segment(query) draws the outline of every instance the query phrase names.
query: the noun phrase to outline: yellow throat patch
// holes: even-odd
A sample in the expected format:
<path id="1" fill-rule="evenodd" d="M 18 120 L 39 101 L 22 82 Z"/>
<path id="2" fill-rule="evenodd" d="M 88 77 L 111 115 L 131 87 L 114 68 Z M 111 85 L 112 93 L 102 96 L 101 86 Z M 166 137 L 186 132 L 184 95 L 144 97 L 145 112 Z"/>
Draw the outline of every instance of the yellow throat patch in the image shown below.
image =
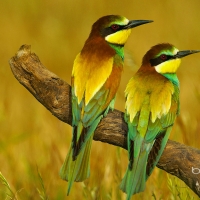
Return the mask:
<path id="1" fill-rule="evenodd" d="M 180 65 L 181 61 L 181 59 L 172 59 L 174 60 L 170 60 L 162 63 L 156 66 L 155 65 L 155 70 L 159 73 L 163 74 L 166 73 L 176 73 L 176 72 Z"/>
<path id="2" fill-rule="evenodd" d="M 124 45 L 126 42 L 131 32 L 131 29 L 123 29 L 125 30 L 121 30 L 117 32 L 116 32 L 105 37 L 105 40 L 110 43 L 115 44 Z"/>

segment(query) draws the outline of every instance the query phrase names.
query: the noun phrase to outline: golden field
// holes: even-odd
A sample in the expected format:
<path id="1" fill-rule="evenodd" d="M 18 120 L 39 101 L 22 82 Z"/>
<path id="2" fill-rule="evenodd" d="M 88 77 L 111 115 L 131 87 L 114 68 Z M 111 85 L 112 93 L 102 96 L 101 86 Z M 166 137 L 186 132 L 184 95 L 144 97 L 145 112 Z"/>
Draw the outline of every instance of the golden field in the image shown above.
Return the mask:
<path id="1" fill-rule="evenodd" d="M 4 0 L 0 2 L 0 135 L 0 181 L 0 199 L 16 199 L 21 200 L 36 199 L 105 200 L 124 200 L 126 196 L 118 188 L 127 166 L 127 152 L 118 147 L 94 141 L 91 156 L 91 177 L 83 183 L 74 183 L 70 196 L 66 196 L 67 183 L 59 178 L 59 171 L 66 155 L 71 141 L 71 127 L 57 119 L 32 96 L 14 77 L 7 62 L 17 51 L 22 44 L 31 44 L 33 52 L 37 54 L 44 65 L 50 70 L 69 83 L 74 58 L 81 49 L 90 32 L 91 26 L 99 17 L 109 14 L 118 14 L 123 15 L 130 19 L 143 19 L 154 20 L 154 22 L 134 29 L 125 47 L 126 54 L 124 71 L 115 107 L 124 112 L 124 90 L 128 81 L 140 66 L 142 57 L 149 48 L 157 43 L 168 42 L 174 44 L 179 50 L 200 49 L 200 0 L 186 1 L 162 1 L 157 0 L 151 1 L 121 1 L 101 0 L 93 1 L 89 0 L 81 1 L 64 0 L 52 1 L 27 1 L 23 0 L 19 1 Z M 181 85 L 181 113 L 174 126 L 170 139 L 200 149 L 200 61 L 200 53 L 183 58 L 178 74 Z M 133 200 L 153 199 L 160 200 L 199 199 L 183 182 L 161 170 L 157 168 L 147 182 L 145 192 L 134 196 Z"/>

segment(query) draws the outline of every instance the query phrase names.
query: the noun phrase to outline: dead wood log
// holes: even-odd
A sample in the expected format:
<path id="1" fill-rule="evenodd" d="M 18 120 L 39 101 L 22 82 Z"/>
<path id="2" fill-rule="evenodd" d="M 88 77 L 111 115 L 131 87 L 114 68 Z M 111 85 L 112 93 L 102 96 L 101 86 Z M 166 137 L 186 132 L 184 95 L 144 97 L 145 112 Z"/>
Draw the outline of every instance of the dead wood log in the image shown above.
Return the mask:
<path id="1" fill-rule="evenodd" d="M 71 113 L 71 86 L 68 84 L 53 73 L 49 71 L 44 67 L 35 53 L 31 53 L 31 47 L 28 45 L 22 45 L 16 55 L 10 59 L 9 63 L 12 71 L 16 79 L 31 92 L 33 96 L 51 112 L 55 116 L 60 120 L 71 125 L 72 118 Z M 200 150 L 169 140 L 160 160 L 157 167 L 166 171 L 166 172 L 176 176 L 183 181 L 200 197 Z M 113 112 L 109 112 L 107 116 L 102 120 L 95 131 L 94 140 L 104 142 L 124 148 L 127 148 L 126 140 L 127 126 L 123 118 L 123 113 L 115 109 Z"/>

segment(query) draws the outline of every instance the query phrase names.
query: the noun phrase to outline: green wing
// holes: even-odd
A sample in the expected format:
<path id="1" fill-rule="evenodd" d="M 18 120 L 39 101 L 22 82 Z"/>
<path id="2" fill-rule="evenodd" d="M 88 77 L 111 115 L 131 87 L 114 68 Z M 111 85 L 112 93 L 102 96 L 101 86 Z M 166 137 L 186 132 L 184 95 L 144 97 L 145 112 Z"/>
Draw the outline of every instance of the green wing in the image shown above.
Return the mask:
<path id="1" fill-rule="evenodd" d="M 153 136 L 156 135 L 155 139 L 156 137 L 156 139 L 154 144 L 149 155 L 147 166 L 147 179 L 151 174 L 154 168 L 157 164 L 163 152 L 169 138 L 169 136 L 176 118 L 180 111 L 179 92 L 179 87 L 176 85 L 174 85 L 175 92 L 174 93 L 172 96 L 171 107 L 167 115 L 161 117 L 161 119 L 157 119 L 155 123 L 150 122 L 149 127 L 149 134 L 148 132 L 149 137 L 146 139 L 152 139 L 150 140 L 154 139 L 149 136 L 151 135 Z M 157 134 L 156 133 L 156 131 L 158 131 Z"/>
<path id="2" fill-rule="evenodd" d="M 170 109 L 167 114 L 162 116 L 160 119 L 158 117 L 153 123 L 151 120 L 151 113 L 149 104 L 149 100 L 150 96 L 146 95 L 142 106 L 140 111 L 135 116 L 132 122 L 130 122 L 130 116 L 127 111 L 125 115 L 125 120 L 128 125 L 128 136 L 127 140 L 128 144 L 129 162 L 129 165 L 127 170 L 125 176 L 122 181 L 120 187 L 123 191 L 127 193 L 127 199 L 130 199 L 133 194 L 144 191 L 146 181 L 152 172 L 152 171 L 158 162 L 166 145 L 172 126 L 179 111 L 179 88 L 175 86 L 175 91 L 171 99 L 171 105 Z"/>
<path id="3" fill-rule="evenodd" d="M 74 181 L 82 181 L 89 177 L 90 173 L 90 151 L 93 137 L 92 137 L 95 130 L 103 116 L 109 110 L 110 106 L 109 103 L 106 110 L 104 107 L 108 99 L 109 94 L 110 90 L 106 89 L 103 86 L 95 95 L 88 104 L 89 105 L 85 106 L 83 98 L 78 105 L 78 100 L 74 93 L 74 89 L 72 84 L 72 107 L 73 111 L 72 116 L 73 133 L 72 142 L 70 149 L 63 165 L 60 171 L 60 175 L 62 179 L 69 181 L 67 194 L 69 194 L 71 188 Z M 110 104 L 114 101 L 114 97 Z"/>
<path id="4" fill-rule="evenodd" d="M 105 113 L 107 113 L 111 106 L 115 100 L 115 98 L 113 98 L 110 104 L 109 103 L 107 107 L 105 110 L 105 106 L 107 103 L 109 94 L 109 90 L 102 87 L 94 96 L 87 105 L 86 107 L 84 104 L 84 100 L 82 100 L 79 105 L 76 97 L 72 97 L 73 114 L 72 112 L 73 117 L 73 121 L 72 123 L 74 127 L 73 130 L 73 140 L 74 146 L 76 146 L 77 150 L 75 150 L 75 156 L 79 153 L 86 143 L 87 140 L 91 137 L 97 126 L 100 121 Z"/>

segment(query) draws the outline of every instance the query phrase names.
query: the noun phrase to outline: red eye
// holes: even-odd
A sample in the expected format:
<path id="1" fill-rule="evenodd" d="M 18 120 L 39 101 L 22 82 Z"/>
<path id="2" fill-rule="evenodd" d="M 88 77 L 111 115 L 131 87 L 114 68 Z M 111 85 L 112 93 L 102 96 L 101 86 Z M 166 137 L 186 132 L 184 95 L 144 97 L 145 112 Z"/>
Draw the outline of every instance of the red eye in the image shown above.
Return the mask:
<path id="1" fill-rule="evenodd" d="M 115 24 L 114 24 L 110 27 L 115 31 L 119 29 L 119 25 Z"/>
<path id="2" fill-rule="evenodd" d="M 168 57 L 164 54 L 161 54 L 160 57 L 162 60 L 166 60 L 167 58 Z"/>

